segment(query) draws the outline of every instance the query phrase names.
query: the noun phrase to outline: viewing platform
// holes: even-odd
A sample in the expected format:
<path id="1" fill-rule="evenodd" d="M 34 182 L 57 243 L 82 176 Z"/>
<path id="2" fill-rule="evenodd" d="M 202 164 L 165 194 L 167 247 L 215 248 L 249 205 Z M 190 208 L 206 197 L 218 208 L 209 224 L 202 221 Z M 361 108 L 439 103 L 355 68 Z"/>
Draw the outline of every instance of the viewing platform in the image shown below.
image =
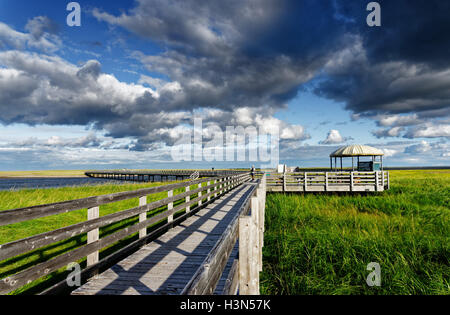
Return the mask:
<path id="1" fill-rule="evenodd" d="M 385 171 L 377 171 L 375 172 L 315 172 L 293 173 L 285 173 L 281 174 L 275 173 L 271 173 L 267 174 L 267 191 L 270 192 L 375 192 L 388 190 L 390 186 L 389 172 Z"/>

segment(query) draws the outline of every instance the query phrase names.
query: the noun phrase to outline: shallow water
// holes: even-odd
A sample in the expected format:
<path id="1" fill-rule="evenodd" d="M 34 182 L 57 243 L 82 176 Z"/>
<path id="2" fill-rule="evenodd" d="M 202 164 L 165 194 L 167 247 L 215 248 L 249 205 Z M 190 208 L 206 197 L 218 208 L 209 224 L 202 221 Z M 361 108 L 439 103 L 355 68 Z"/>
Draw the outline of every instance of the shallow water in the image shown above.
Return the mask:
<path id="1" fill-rule="evenodd" d="M 12 178 L 0 179 L 0 190 L 12 190 L 44 188 L 70 187 L 71 186 L 97 185 L 109 183 L 110 184 L 124 184 L 124 182 L 117 181 L 104 179 L 86 178 L 83 177 L 77 178 L 70 177 L 72 178 Z"/>

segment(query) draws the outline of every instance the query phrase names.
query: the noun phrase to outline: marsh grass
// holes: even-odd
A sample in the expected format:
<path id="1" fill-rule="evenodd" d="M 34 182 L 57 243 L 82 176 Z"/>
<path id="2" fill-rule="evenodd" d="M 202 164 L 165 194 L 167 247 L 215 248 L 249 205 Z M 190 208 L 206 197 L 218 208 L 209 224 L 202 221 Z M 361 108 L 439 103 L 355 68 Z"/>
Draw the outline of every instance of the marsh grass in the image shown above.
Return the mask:
<path id="1" fill-rule="evenodd" d="M 391 171 L 391 189 L 384 193 L 360 195 L 316 194 L 269 194 L 267 198 L 265 243 L 264 252 L 264 270 L 261 276 L 261 292 L 265 294 L 450 294 L 450 224 L 449 193 L 450 171 Z M 378 262 L 381 267 L 381 276 L 382 282 L 380 287 L 370 287 L 365 283 L 370 271 L 365 270 L 370 262 Z"/>
<path id="2" fill-rule="evenodd" d="M 0 211 L 58 202 L 108 194 L 170 184 L 171 183 L 146 183 L 144 184 L 129 184 L 115 185 L 107 184 L 103 185 L 71 187 L 48 189 L 30 189 L 14 191 L 0 191 Z M 0 244 L 3 244 L 85 221 L 87 217 L 87 208 L 67 213 L 23 222 L 0 227 Z M 4 278 L 86 244 L 87 238 L 86 233 L 77 236 L 4 261 L 0 261 L 0 279 Z M 69 272 L 65 268 L 61 269 L 26 286 L 10 294 L 34 294 L 64 279 Z M 131 199 L 100 206 L 100 217 L 113 213 L 137 207 L 139 203 L 138 197 Z M 100 228 L 100 237 L 105 237 L 127 226 L 133 225 L 138 222 L 138 216 Z M 100 251 L 100 259 L 138 239 L 138 232 Z M 148 203 L 168 197 L 166 192 L 149 195 L 146 199 Z M 149 212 L 148 218 L 168 209 L 167 205 Z M 77 261 L 84 268 L 86 264 L 86 258 Z M 184 189 L 178 189 L 174 191 L 175 195 L 184 192 Z M 148 229 L 161 225 L 164 222 L 159 222 Z M 184 201 L 175 202 L 175 206 Z M 191 186 L 191 191 L 198 187 Z M 183 212 L 181 210 L 175 217 Z M 192 199 L 197 196 L 193 194 Z M 194 203 L 191 208 L 195 207 Z"/>

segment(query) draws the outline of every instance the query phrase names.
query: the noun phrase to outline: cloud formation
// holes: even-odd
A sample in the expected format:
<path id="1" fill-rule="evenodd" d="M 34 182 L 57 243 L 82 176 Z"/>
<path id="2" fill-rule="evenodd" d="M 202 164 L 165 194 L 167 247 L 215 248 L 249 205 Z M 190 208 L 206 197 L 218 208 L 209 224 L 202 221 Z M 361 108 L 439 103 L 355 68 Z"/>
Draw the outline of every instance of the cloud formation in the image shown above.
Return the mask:
<path id="1" fill-rule="evenodd" d="M 351 137 L 342 137 L 339 131 L 337 130 L 330 130 L 328 134 L 326 139 L 320 142 L 319 144 L 329 145 L 336 144 L 341 144 L 348 141 L 353 140 L 353 138 Z"/>
<path id="2" fill-rule="evenodd" d="M 122 82 L 117 76 L 103 72 L 100 56 L 75 64 L 64 58 L 64 46 L 54 22 L 46 16 L 37 16 L 27 21 L 23 33 L 0 21 L 0 123 L 7 125 L 17 123 L 32 125 L 74 125 L 87 126 L 111 138 L 131 140 L 127 149 L 134 151 L 157 150 L 173 144 L 185 133 L 190 131 L 195 117 L 203 118 L 206 140 L 217 126 L 223 130 L 228 126 L 254 126 L 263 130 L 280 129 L 282 151 L 302 147 L 300 142 L 312 138 L 303 125 L 284 122 L 276 117 L 277 112 L 287 107 L 287 103 L 309 86 L 317 95 L 342 103 L 355 119 L 372 119 L 379 128 L 371 133 L 377 138 L 436 138 L 440 140 L 449 138 L 450 92 L 450 44 L 448 40 L 450 3 L 442 1 L 380 1 L 382 9 L 382 28 L 369 28 L 365 22 L 367 12 L 359 1 L 335 0 L 276 0 L 184 1 L 140 0 L 119 14 L 95 8 L 89 13 L 105 25 L 136 35 L 143 41 L 159 48 L 158 52 L 145 51 L 145 46 L 127 52 L 129 58 L 142 66 L 142 73 L 136 73 L 139 79 L 134 83 Z M 342 137 L 338 130 L 331 130 L 322 145 L 340 144 L 352 139 Z M 405 153 L 404 148 L 386 148 L 391 156 Z M 55 138 L 53 142 L 70 147 L 71 143 Z M 85 146 L 102 145 L 94 139 Z M 406 21 L 415 21 L 413 27 Z"/>

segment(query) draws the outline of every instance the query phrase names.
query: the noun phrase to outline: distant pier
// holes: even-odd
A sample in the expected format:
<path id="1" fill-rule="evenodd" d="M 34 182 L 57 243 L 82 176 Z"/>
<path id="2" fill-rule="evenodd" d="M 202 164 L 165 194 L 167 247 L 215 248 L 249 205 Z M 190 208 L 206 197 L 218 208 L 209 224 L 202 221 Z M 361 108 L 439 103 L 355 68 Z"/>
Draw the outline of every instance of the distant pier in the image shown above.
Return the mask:
<path id="1" fill-rule="evenodd" d="M 108 179 L 113 180 L 139 182 L 163 182 L 183 180 L 192 179 L 192 176 L 196 176 L 200 178 L 209 178 L 225 176 L 231 176 L 246 173 L 246 171 L 217 170 L 218 171 L 206 170 L 197 171 L 195 170 L 165 170 L 143 171 L 124 171 L 100 171 L 86 172 L 85 175 L 91 178 Z"/>

